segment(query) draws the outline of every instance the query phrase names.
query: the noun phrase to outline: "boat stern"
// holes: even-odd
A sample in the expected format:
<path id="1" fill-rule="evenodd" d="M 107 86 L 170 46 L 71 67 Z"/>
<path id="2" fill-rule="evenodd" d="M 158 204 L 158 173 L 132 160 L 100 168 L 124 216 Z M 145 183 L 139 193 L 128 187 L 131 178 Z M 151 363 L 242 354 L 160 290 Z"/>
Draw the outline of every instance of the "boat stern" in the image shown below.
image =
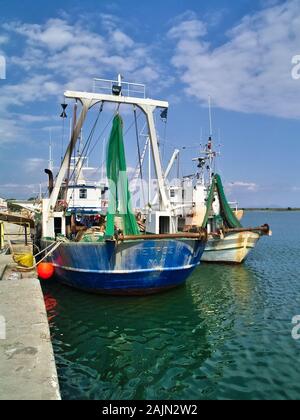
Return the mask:
<path id="1" fill-rule="evenodd" d="M 249 254 L 255 247 L 261 235 L 258 233 L 248 231 L 250 232 L 241 232 L 227 235 L 223 238 L 209 237 L 205 250 L 202 257 L 202 261 L 205 262 L 222 263 L 239 264 L 245 261 Z"/>

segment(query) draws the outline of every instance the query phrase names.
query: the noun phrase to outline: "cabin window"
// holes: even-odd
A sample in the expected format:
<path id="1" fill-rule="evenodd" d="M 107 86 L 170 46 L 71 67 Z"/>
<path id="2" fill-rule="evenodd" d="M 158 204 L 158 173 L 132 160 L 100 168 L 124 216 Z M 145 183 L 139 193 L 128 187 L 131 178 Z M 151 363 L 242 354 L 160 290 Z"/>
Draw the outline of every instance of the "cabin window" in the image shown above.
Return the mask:
<path id="1" fill-rule="evenodd" d="M 55 217 L 54 220 L 54 226 L 55 236 L 62 233 L 62 219 L 59 217 Z"/>
<path id="2" fill-rule="evenodd" d="M 161 234 L 165 234 L 170 232 L 170 217 L 166 216 L 160 216 L 159 219 L 159 233 Z"/>
<path id="3" fill-rule="evenodd" d="M 175 198 L 175 190 L 171 189 L 170 192 L 170 196 L 171 198 Z"/>
<path id="4" fill-rule="evenodd" d="M 80 189 L 79 194 L 79 198 L 82 199 L 87 199 L 87 189 Z"/>

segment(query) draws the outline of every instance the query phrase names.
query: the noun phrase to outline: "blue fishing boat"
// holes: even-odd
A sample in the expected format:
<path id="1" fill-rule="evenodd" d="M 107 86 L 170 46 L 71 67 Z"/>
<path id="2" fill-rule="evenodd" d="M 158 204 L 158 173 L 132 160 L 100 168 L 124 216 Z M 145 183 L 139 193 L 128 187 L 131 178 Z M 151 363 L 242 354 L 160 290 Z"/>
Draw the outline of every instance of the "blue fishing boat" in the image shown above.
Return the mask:
<path id="1" fill-rule="evenodd" d="M 55 181 L 49 189 L 49 198 L 43 200 L 43 207 L 41 225 L 39 231 L 38 243 L 47 253 L 47 260 L 54 266 L 57 279 L 66 285 L 89 292 L 106 294 L 139 295 L 151 294 L 167 290 L 183 284 L 194 269 L 199 265 L 205 248 L 207 237 L 206 230 L 201 229 L 191 232 L 178 233 L 178 220 L 167 197 L 165 181 L 162 169 L 154 121 L 154 111 L 159 108 L 167 111 L 169 103 L 140 97 L 122 96 L 123 83 L 119 75 L 118 81 L 112 82 L 112 94 L 80 92 L 66 92 L 64 97 L 75 99 L 72 136 Z M 100 104 L 99 115 L 105 102 L 117 104 L 107 149 L 106 172 L 108 181 L 109 197 L 106 214 L 90 214 L 82 209 L 81 219 L 73 211 L 66 200 L 70 179 L 69 174 L 70 162 L 85 119 L 90 109 Z M 150 230 L 142 234 L 132 209 L 127 173 L 123 135 L 123 122 L 119 112 L 122 104 L 138 108 L 145 114 L 151 143 L 159 194 L 159 204 L 157 209 L 151 213 Z M 80 117 L 76 118 L 77 102 L 82 106 Z M 64 103 L 62 117 L 66 117 Z"/>
<path id="2" fill-rule="evenodd" d="M 103 243 L 62 243 L 54 252 L 50 259 L 53 263 L 58 280 L 67 285 L 91 292 L 109 294 L 138 295 L 156 293 L 182 285 L 198 264 L 205 247 L 205 242 L 200 235 L 197 239 L 182 239 L 178 238 L 170 239 L 142 239 L 135 241 L 126 241 L 118 243 L 114 241 L 107 241 Z"/>

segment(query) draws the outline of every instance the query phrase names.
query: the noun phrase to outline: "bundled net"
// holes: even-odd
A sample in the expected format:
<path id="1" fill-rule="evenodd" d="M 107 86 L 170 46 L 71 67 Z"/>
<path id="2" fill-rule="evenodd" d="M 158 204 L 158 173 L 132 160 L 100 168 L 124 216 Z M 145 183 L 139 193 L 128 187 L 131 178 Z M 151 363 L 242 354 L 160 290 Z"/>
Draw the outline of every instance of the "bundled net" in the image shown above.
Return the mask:
<path id="1" fill-rule="evenodd" d="M 140 233 L 137 222 L 132 210 L 130 193 L 128 183 L 127 170 L 123 137 L 123 121 L 118 113 L 114 118 L 111 132 L 108 144 L 107 153 L 107 160 L 106 164 L 107 170 L 107 176 L 109 184 L 109 203 L 107 215 L 106 231 L 105 233 L 108 238 L 115 234 L 116 221 L 118 221 L 118 227 L 120 227 L 125 235 L 139 235 Z"/>
<path id="2" fill-rule="evenodd" d="M 232 228 L 238 228 L 243 226 L 241 224 L 235 215 L 228 202 L 226 198 L 220 175 L 215 175 L 212 182 L 208 196 L 206 205 L 207 211 L 203 222 L 202 227 L 206 228 L 209 217 L 211 210 L 214 198 L 215 192 L 217 192 L 219 198 L 221 209 L 221 216 L 223 221 L 227 227 Z"/>

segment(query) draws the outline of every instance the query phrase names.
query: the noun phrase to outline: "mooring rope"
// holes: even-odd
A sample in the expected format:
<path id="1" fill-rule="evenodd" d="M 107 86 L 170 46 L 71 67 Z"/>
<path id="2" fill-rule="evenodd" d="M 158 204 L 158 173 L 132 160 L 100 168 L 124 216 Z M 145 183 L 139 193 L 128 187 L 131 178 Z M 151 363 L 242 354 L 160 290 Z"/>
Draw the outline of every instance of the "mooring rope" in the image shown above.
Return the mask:
<path id="1" fill-rule="evenodd" d="M 17 266 L 16 268 L 21 271 L 31 271 L 34 269 L 49 256 L 64 242 L 62 241 L 58 241 L 60 242 L 53 242 L 47 247 L 43 250 L 34 256 L 31 256 L 34 258 L 44 252 L 48 249 L 54 244 L 55 244 L 52 249 L 48 252 L 46 254 L 39 262 L 34 264 L 30 267 Z M 26 255 L 25 253 L 24 255 Z M 14 254 L 13 255 L 14 257 Z"/>

